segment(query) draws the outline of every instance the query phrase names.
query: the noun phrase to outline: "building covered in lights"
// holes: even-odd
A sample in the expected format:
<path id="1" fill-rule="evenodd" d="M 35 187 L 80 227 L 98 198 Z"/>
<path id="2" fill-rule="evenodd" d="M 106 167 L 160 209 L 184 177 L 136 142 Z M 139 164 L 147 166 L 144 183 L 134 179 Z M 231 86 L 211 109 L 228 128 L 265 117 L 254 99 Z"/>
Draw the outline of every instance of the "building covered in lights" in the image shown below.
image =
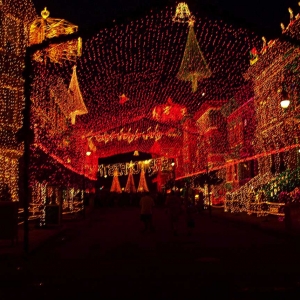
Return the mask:
<path id="1" fill-rule="evenodd" d="M 233 183 L 236 179 L 245 180 L 242 185 L 227 194 L 226 209 L 235 212 L 245 211 L 250 213 L 283 215 L 282 207 L 286 201 L 295 201 L 299 183 L 299 94 L 300 89 L 299 72 L 299 48 L 292 42 L 299 39 L 299 14 L 290 23 L 279 39 L 267 42 L 265 41 L 259 54 L 255 49 L 255 54 L 251 61 L 251 65 L 244 76 L 253 86 L 254 97 L 233 112 L 231 116 L 240 110 L 247 110 L 246 114 L 242 115 L 235 123 L 235 134 L 244 136 L 248 135 L 248 139 L 243 141 L 244 155 L 240 153 L 236 158 L 237 163 L 233 164 L 234 171 L 232 176 L 228 176 Z M 281 102 L 286 96 L 290 102 L 290 106 L 286 108 L 281 107 Z M 250 175 L 243 179 L 245 172 Z"/>
<path id="2" fill-rule="evenodd" d="M 299 51 L 292 41 L 299 36 L 299 15 L 293 17 L 279 39 L 267 42 L 264 38 L 261 50 L 252 49 L 250 66 L 241 79 L 231 73 L 229 77 L 226 68 L 232 67 L 239 68 L 240 61 L 234 65 L 234 56 L 228 55 L 224 58 L 226 40 L 214 54 L 219 56 L 215 59 L 205 42 L 217 43 L 220 32 L 209 32 L 213 27 L 211 21 L 203 20 L 196 25 L 191 20 L 176 27 L 178 33 L 171 52 L 166 51 L 164 31 L 174 25 L 167 10 L 165 15 L 156 15 L 157 22 L 146 21 L 148 27 L 161 22 L 157 28 L 157 38 L 153 30 L 139 32 L 143 26 L 127 25 L 130 34 L 119 28 L 109 29 L 116 38 L 105 43 L 108 30 L 103 30 L 86 42 L 83 55 L 81 39 L 49 46 L 45 51 L 37 51 L 32 58 L 34 73 L 31 93 L 32 107 L 32 127 L 35 135 L 32 148 L 30 181 L 33 193 L 32 197 L 37 203 L 58 192 L 58 187 L 63 187 L 70 192 L 71 197 L 86 187 L 86 178 L 95 179 L 97 174 L 98 159 L 132 151 L 152 153 L 152 158 L 166 157 L 175 162 L 175 172 L 177 180 L 188 178 L 192 181 L 199 175 L 209 171 L 216 171 L 219 178 L 224 181 L 219 185 L 211 187 L 211 198 L 214 205 L 225 205 L 225 211 L 260 212 L 264 207 L 265 213 L 276 210 L 271 203 L 283 203 L 282 192 L 293 194 L 298 186 L 299 151 Z M 0 2 L 0 78 L 1 82 L 0 155 L 0 187 L 8 186 L 14 201 L 22 200 L 22 158 L 23 150 L 21 129 L 24 95 L 22 75 L 26 45 L 39 43 L 58 32 L 62 35 L 77 32 L 77 26 L 61 19 L 49 18 L 49 12 L 45 9 L 39 17 L 30 1 L 7 0 Z M 235 33 L 239 38 L 234 37 L 234 50 L 238 52 L 257 44 L 257 39 L 246 31 L 239 30 Z M 280 105 L 283 95 L 289 95 L 290 106 L 284 110 Z M 167 182 L 168 175 L 156 179 L 158 190 Z M 136 38 L 135 49 L 119 50 L 122 45 L 129 45 Z M 151 58 L 143 45 L 146 40 L 154 50 Z M 225 85 L 232 84 L 231 80 L 241 80 L 227 93 Z M 197 62 L 195 71 L 189 62 L 190 56 Z M 137 51 L 142 58 L 140 64 L 130 64 L 138 60 Z M 233 32 L 233 28 L 224 26 L 224 32 Z M 158 44 L 150 44 L 156 38 Z M 192 184 L 193 188 L 203 189 Z M 57 24 L 62 24 L 59 31 Z M 179 76 L 175 76 L 180 68 Z"/>
<path id="3" fill-rule="evenodd" d="M 0 1 L 0 99 L 1 103 L 0 108 L 0 187 L 1 191 L 4 186 L 8 186 L 13 201 L 18 201 L 21 196 L 19 193 L 22 177 L 22 165 L 23 145 L 16 137 L 17 132 L 22 126 L 22 110 L 24 106 L 24 81 L 22 75 L 24 64 L 25 50 L 28 43 L 28 26 L 36 17 L 36 11 L 30 0 L 19 1 L 15 0 Z"/>

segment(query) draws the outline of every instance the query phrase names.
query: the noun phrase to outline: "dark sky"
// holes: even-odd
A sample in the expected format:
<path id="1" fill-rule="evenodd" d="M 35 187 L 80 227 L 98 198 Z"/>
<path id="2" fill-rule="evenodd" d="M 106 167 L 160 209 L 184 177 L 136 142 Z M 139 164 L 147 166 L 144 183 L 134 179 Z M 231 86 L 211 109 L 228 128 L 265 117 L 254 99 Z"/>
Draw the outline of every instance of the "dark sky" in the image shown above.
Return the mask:
<path id="1" fill-rule="evenodd" d="M 250 1 L 236 0 L 185 0 L 194 15 L 197 11 L 200 16 L 214 16 L 222 19 L 228 23 L 232 23 L 250 28 L 260 36 L 264 35 L 268 38 L 275 38 L 281 33 L 280 23 L 288 24 L 289 18 L 288 7 L 292 8 L 296 15 L 300 10 L 296 0 L 278 0 L 274 1 L 268 0 L 254 0 Z M 105 26 L 115 20 L 123 23 L 130 19 L 135 19 L 140 16 L 141 17 L 145 15 L 152 9 L 159 9 L 168 6 L 174 6 L 181 1 L 169 0 L 32 0 L 36 7 L 38 14 L 46 5 L 51 13 L 51 17 L 58 18 L 63 18 L 85 29 Z"/>

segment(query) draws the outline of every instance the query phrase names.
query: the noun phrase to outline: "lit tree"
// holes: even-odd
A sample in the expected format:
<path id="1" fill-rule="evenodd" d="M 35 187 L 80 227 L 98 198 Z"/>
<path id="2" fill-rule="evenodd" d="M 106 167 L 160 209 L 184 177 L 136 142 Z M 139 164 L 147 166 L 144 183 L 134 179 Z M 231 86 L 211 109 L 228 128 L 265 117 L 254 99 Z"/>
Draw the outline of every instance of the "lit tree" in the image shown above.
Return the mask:
<path id="1" fill-rule="evenodd" d="M 114 172 L 114 175 L 111 188 L 110 191 L 111 192 L 122 193 L 121 187 L 120 184 L 118 177 L 118 172 L 116 169 Z"/>
<path id="2" fill-rule="evenodd" d="M 137 192 L 149 192 L 149 191 L 146 180 L 145 175 L 144 165 L 142 164 L 141 170 L 139 183 Z"/>
<path id="3" fill-rule="evenodd" d="M 129 193 L 133 192 L 131 193 L 136 193 L 136 190 L 133 176 L 132 165 L 132 161 L 129 167 L 129 173 L 128 178 L 125 189 L 125 192 Z"/>
<path id="4" fill-rule="evenodd" d="M 207 64 L 198 44 L 194 30 L 194 21 L 192 18 L 189 22 L 189 31 L 186 45 L 183 58 L 181 64 L 179 71 L 177 75 L 178 79 L 186 81 L 192 81 L 192 91 L 196 93 L 197 89 L 198 81 L 211 76 L 211 72 Z"/>

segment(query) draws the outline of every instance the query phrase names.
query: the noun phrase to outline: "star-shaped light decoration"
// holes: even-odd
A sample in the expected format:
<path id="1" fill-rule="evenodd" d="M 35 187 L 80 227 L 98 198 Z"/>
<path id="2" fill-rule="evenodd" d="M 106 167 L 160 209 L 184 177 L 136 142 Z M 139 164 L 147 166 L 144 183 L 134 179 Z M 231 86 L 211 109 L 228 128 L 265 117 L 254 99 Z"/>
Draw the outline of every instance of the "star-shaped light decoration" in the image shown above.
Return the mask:
<path id="1" fill-rule="evenodd" d="M 120 104 L 122 104 L 126 103 L 129 99 L 124 93 L 120 96 L 119 95 L 120 100 L 119 101 Z"/>
<path id="2" fill-rule="evenodd" d="M 129 169 L 132 169 L 134 166 L 134 162 L 133 164 L 132 159 L 129 164 Z"/>

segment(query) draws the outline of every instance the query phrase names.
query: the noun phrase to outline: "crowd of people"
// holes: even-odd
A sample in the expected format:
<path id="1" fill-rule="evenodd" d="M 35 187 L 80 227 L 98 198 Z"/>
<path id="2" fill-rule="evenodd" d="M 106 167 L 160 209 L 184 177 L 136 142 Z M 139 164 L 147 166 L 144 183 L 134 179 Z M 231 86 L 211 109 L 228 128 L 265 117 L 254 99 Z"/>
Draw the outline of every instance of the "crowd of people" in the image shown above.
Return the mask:
<path id="1" fill-rule="evenodd" d="M 140 219 L 143 224 L 143 228 L 142 232 L 154 232 L 155 230 L 152 221 L 153 208 L 155 207 L 164 209 L 166 216 L 169 220 L 170 228 L 175 236 L 177 236 L 179 231 L 179 227 L 183 220 L 185 221 L 187 234 L 191 235 L 195 226 L 195 214 L 199 212 L 202 209 L 194 203 L 190 197 L 185 197 L 178 192 L 172 191 L 168 193 L 152 193 L 148 192 L 140 193 L 112 193 L 108 191 L 102 191 L 97 195 L 95 195 L 95 206 L 102 207 L 140 207 Z"/>
<path id="2" fill-rule="evenodd" d="M 175 236 L 179 235 L 178 234 L 181 215 L 185 220 L 188 235 L 191 235 L 194 227 L 195 227 L 195 217 L 196 209 L 193 202 L 189 198 L 185 198 L 181 197 L 179 193 L 174 193 L 176 192 L 172 191 L 166 197 L 164 204 L 166 215 L 168 215 L 170 226 Z M 152 221 L 152 209 L 155 205 L 154 199 L 150 195 L 149 193 L 144 193 L 140 200 L 141 215 L 141 220 L 144 224 L 143 232 L 151 231 L 155 231 Z"/>

